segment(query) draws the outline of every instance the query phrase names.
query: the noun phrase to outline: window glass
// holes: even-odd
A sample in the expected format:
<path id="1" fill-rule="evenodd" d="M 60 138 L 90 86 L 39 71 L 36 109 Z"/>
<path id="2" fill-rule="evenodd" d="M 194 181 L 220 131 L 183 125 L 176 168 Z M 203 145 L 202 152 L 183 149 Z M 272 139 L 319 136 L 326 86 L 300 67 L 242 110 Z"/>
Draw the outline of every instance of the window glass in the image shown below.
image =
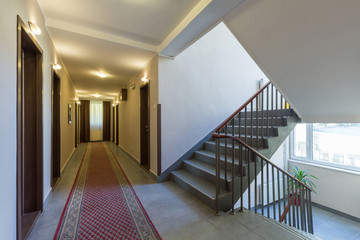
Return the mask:
<path id="1" fill-rule="evenodd" d="M 306 124 L 297 124 L 297 125 L 294 130 L 294 155 L 298 157 L 301 157 L 306 158 L 307 156 L 307 141 Z"/>
<path id="2" fill-rule="evenodd" d="M 321 161 L 331 163 L 339 164 L 356 167 L 360 167 L 360 124 L 313 124 L 313 160 Z"/>

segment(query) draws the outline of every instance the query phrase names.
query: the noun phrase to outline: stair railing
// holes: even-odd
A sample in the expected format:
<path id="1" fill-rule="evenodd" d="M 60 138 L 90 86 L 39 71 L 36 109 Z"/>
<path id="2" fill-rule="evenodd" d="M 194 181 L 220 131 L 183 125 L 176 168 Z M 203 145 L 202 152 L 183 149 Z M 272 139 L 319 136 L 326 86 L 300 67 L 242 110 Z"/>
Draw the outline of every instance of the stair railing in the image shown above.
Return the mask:
<path id="1" fill-rule="evenodd" d="M 243 211 L 244 205 L 244 195 L 247 195 L 247 203 L 248 209 L 292 226 L 307 232 L 313 233 L 313 226 L 311 196 L 311 189 L 277 166 L 256 150 L 263 147 L 261 141 L 265 138 L 270 136 L 274 126 L 280 125 L 282 120 L 282 113 L 285 111 L 290 111 L 291 107 L 274 85 L 269 82 L 255 94 L 216 129 L 212 135 L 216 142 L 216 212 L 219 213 L 220 178 L 223 177 L 227 181 L 230 177 L 231 186 L 227 186 L 231 191 L 232 206 L 231 214 L 235 214 L 236 197 L 240 199 L 240 211 Z M 240 189 L 235 189 L 235 181 L 240 183 Z M 238 121 L 238 130 L 235 126 Z M 247 190 L 247 194 L 242 194 Z"/>

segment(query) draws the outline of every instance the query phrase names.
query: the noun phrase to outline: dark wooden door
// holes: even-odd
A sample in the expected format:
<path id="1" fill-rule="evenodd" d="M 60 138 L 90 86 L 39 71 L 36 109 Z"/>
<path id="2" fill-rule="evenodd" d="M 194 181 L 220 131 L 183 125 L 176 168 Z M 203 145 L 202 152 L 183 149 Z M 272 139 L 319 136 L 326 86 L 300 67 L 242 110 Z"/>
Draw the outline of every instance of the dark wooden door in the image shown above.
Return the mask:
<path id="1" fill-rule="evenodd" d="M 149 135 L 150 137 L 149 122 L 149 88 L 147 83 L 146 85 L 140 88 L 140 128 L 141 140 L 140 144 L 141 152 L 141 166 L 148 170 L 149 168 L 150 144 L 150 140 Z"/>
<path id="2" fill-rule="evenodd" d="M 116 123 L 115 130 L 116 128 L 116 137 L 115 144 L 118 145 L 119 145 L 119 129 L 118 131 L 119 125 L 119 105 L 116 105 L 116 111 L 115 115 Z"/>
<path id="3" fill-rule="evenodd" d="M 17 142 L 17 239 L 25 239 L 31 230 L 42 210 L 43 206 L 43 136 L 42 93 L 43 89 L 42 84 L 42 51 L 34 38 L 28 34 L 28 28 L 18 16 L 18 18 L 17 67 Z"/>
<path id="4" fill-rule="evenodd" d="M 115 144 L 115 108 L 113 105 L 112 110 L 113 116 L 112 120 L 113 118 L 112 123 L 112 140 Z"/>
<path id="5" fill-rule="evenodd" d="M 78 145 L 78 105 L 76 101 L 75 104 L 75 149 Z"/>
<path id="6" fill-rule="evenodd" d="M 56 72 L 54 70 L 53 72 L 53 80 L 52 85 L 53 89 L 53 93 L 52 118 L 53 121 L 52 126 L 52 176 L 51 186 L 54 187 L 59 179 L 60 177 L 60 142 L 60 87 L 60 79 Z"/>

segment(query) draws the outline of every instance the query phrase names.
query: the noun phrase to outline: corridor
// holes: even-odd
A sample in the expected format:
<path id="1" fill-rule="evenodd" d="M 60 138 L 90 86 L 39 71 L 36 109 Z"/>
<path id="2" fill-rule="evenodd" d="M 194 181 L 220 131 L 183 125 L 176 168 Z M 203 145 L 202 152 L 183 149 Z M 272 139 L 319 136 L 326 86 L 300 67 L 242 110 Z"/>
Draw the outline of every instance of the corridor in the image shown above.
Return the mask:
<path id="1" fill-rule="evenodd" d="M 304 238 L 289 231 L 283 226 L 274 223 L 250 212 L 240 213 L 233 216 L 225 212 L 220 216 L 215 216 L 212 210 L 192 195 L 188 193 L 172 181 L 168 181 L 158 184 L 136 163 L 118 147 L 112 143 L 108 142 L 106 143 L 115 155 L 152 222 L 163 239 L 251 239 L 302 239 Z M 30 240 L 43 240 L 52 239 L 54 235 L 64 207 L 73 184 L 86 148 L 86 144 L 82 143 L 74 153 L 61 179 L 48 200 L 45 210 L 39 219 L 29 237 Z"/>

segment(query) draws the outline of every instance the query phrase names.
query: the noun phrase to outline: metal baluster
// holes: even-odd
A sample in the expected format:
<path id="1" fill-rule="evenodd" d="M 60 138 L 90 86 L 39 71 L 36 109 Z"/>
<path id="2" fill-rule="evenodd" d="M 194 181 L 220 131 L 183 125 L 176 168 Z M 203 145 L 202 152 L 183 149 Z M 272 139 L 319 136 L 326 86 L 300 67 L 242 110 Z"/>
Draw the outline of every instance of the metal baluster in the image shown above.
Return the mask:
<path id="1" fill-rule="evenodd" d="M 269 106 L 269 85 L 267 88 L 267 130 L 268 134 L 266 135 L 270 136 L 269 121 L 270 121 L 269 116 L 269 109 L 270 111 Z"/>
<path id="2" fill-rule="evenodd" d="M 277 169 L 277 173 L 278 187 L 278 205 L 279 219 L 279 223 L 281 220 L 281 205 L 280 196 L 281 198 L 280 191 L 280 173 L 279 169 Z"/>
<path id="3" fill-rule="evenodd" d="M 255 213 L 257 213 L 257 155 L 255 155 L 254 151 L 253 153 L 253 157 L 255 161 L 254 162 L 254 173 L 255 187 L 254 185 L 255 190 L 254 197 L 255 209 Z"/>
<path id="4" fill-rule="evenodd" d="M 253 135 L 254 137 L 253 130 L 253 101 L 251 101 L 251 137 L 250 135 L 251 139 L 251 147 L 255 147 L 254 146 L 253 140 L 254 138 Z"/>
<path id="5" fill-rule="evenodd" d="M 276 210 L 275 197 L 276 199 L 275 194 L 275 180 L 274 171 L 274 167 L 272 164 L 272 179 L 273 195 L 273 212 L 274 216 L 273 214 L 273 219 L 276 219 Z"/>
<path id="6" fill-rule="evenodd" d="M 275 91 L 276 101 L 275 103 L 276 107 L 276 112 L 275 110 L 276 115 L 275 116 L 276 122 L 278 122 L 279 114 L 278 98 L 278 92 L 279 92 L 275 87 Z"/>
<path id="7" fill-rule="evenodd" d="M 262 190 L 261 195 L 261 199 L 262 211 L 262 215 L 264 215 L 264 173 L 263 158 L 260 157 L 261 161 L 261 192 Z"/>
<path id="8" fill-rule="evenodd" d="M 216 138 L 216 200 L 216 215 L 219 215 L 219 200 L 218 202 L 219 196 L 219 176 L 220 178 L 219 169 L 219 161 L 220 157 L 219 150 L 219 145 L 220 139 L 218 138 Z"/>
<path id="9" fill-rule="evenodd" d="M 271 116 L 272 122 L 272 126 L 276 125 L 274 123 L 274 87 L 275 86 L 271 85 L 271 104 L 272 112 Z"/>
<path id="10" fill-rule="evenodd" d="M 250 193 L 251 193 L 250 188 L 250 173 L 251 175 L 250 168 L 250 152 L 248 148 L 247 151 L 247 155 L 248 171 L 248 208 L 250 211 L 251 207 L 251 200 L 250 202 L 251 198 Z"/>
<path id="11" fill-rule="evenodd" d="M 265 135 L 264 124 L 264 91 L 261 92 L 261 97 L 262 101 L 260 102 L 262 102 L 261 107 L 261 118 L 262 120 L 261 119 L 262 124 L 261 122 L 262 132 L 262 137 L 266 136 Z"/>
<path id="12" fill-rule="evenodd" d="M 235 213 L 234 209 L 235 203 L 235 193 L 234 195 L 235 191 L 234 185 L 235 175 L 235 152 L 234 143 L 234 139 L 232 139 L 232 190 L 231 188 L 232 192 L 232 210 L 231 214 L 234 215 Z M 233 136 L 234 134 L 234 127 L 233 128 Z M 227 179 L 224 180 L 227 182 Z M 234 124 L 232 125 L 234 126 Z"/>
<path id="13" fill-rule="evenodd" d="M 227 142 L 228 142 L 228 138 L 226 138 L 224 140 L 225 142 L 224 147 L 225 145 L 224 158 L 224 167 L 225 171 L 224 174 L 225 179 L 227 179 L 227 154 L 228 156 L 227 152 L 228 148 L 226 147 L 228 147 Z M 228 133 L 227 130 L 228 132 L 227 126 L 228 128 L 228 124 L 226 124 L 225 127 L 225 135 L 229 134 Z"/>
<path id="14" fill-rule="evenodd" d="M 243 179 L 244 175 L 243 162 L 243 147 L 241 143 L 239 143 L 239 147 L 240 151 L 239 155 L 240 169 L 240 193 L 241 203 L 240 212 L 243 212 Z"/>
<path id="15" fill-rule="evenodd" d="M 306 231 L 306 229 L 304 221 L 304 207 L 303 190 L 303 186 L 301 185 L 299 185 L 300 201 L 300 213 L 301 229 L 302 231 Z"/>
<path id="16" fill-rule="evenodd" d="M 296 216 L 297 224 L 297 228 L 300 229 L 299 213 L 298 200 L 299 202 L 298 195 L 298 184 L 299 183 L 295 182 L 295 197 L 297 201 L 296 202 Z"/>
<path id="17" fill-rule="evenodd" d="M 313 234 L 314 233 L 313 224 L 312 208 L 311 193 L 310 189 L 309 191 L 308 202 L 309 207 L 308 205 L 310 216 L 309 219 L 310 219 L 309 224 L 310 229 L 309 232 Z"/>
<path id="18" fill-rule="evenodd" d="M 284 213 L 286 210 L 286 201 L 285 186 L 285 174 L 286 173 L 282 172 L 283 186 L 283 201 Z M 287 220 L 286 215 L 288 214 L 285 214 L 285 218 L 284 221 L 285 219 L 285 224 L 287 224 Z"/>
<path id="19" fill-rule="evenodd" d="M 297 196 L 295 195 L 297 195 L 294 190 L 294 186 L 295 182 L 293 178 L 291 182 L 292 193 L 293 205 L 292 203 L 293 209 L 293 227 L 296 227 L 296 206 L 297 202 L 296 200 Z"/>
<path id="20" fill-rule="evenodd" d="M 247 143 L 247 107 L 245 107 L 245 143 Z M 239 128 L 241 125 L 240 119 L 239 118 Z"/>
<path id="21" fill-rule="evenodd" d="M 257 129 L 256 134 L 256 139 L 258 146 L 259 149 L 259 115 L 258 117 L 259 113 L 258 104 L 259 104 L 258 95 L 256 98 L 256 131 Z"/>
<path id="22" fill-rule="evenodd" d="M 291 206 L 290 191 L 290 183 L 289 176 L 287 176 L 287 185 L 288 201 L 288 212 L 289 216 L 288 214 L 289 218 L 288 216 L 289 222 L 289 226 L 291 226 Z"/>
<path id="23" fill-rule="evenodd" d="M 270 182 L 269 184 L 269 164 L 270 163 L 266 162 L 267 168 L 267 216 L 269 219 L 270 215 L 270 208 L 269 210 L 270 202 L 269 204 L 270 200 L 269 197 L 270 193 L 269 186 Z"/>

